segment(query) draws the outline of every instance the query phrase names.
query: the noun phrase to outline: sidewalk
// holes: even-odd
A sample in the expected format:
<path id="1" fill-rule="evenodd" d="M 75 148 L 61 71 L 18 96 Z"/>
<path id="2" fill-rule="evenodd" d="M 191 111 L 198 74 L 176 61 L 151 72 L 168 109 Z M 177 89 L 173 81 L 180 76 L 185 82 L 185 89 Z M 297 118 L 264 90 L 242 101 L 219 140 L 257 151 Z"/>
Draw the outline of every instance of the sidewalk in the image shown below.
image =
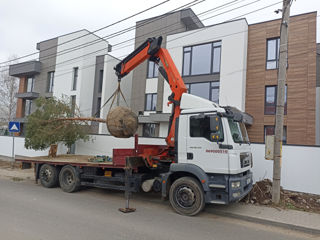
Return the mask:
<path id="1" fill-rule="evenodd" d="M 313 234 L 320 234 L 320 214 L 306 212 L 294 210 L 286 210 L 272 207 L 260 206 L 250 204 L 238 203 L 227 205 L 210 205 L 206 206 L 206 212 L 249 221 L 259 223 L 288 228 Z"/>

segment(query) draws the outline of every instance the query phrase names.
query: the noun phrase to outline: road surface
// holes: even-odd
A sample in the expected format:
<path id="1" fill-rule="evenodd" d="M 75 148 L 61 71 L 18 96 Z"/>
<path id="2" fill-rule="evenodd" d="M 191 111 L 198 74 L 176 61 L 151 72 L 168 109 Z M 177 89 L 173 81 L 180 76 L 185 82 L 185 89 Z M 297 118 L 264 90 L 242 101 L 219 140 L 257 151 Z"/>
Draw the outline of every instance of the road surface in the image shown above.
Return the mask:
<path id="1" fill-rule="evenodd" d="M 119 192 L 96 189 L 85 189 L 76 193 L 65 193 L 59 188 L 47 189 L 35 184 L 32 180 L 20 181 L 0 178 L 0 239 L 11 240 L 41 240 L 88 239 L 93 240 L 100 239 L 121 240 L 125 239 L 142 240 L 165 240 L 208 239 L 212 240 L 237 239 L 281 240 L 288 239 L 319 239 L 314 236 L 303 233 L 248 222 L 219 216 L 204 212 L 195 217 L 188 217 L 179 215 L 174 212 L 167 202 L 163 202 L 154 195 L 136 194 L 130 204 L 138 210 L 134 213 L 124 214 L 117 209 L 124 206 L 123 194 Z"/>

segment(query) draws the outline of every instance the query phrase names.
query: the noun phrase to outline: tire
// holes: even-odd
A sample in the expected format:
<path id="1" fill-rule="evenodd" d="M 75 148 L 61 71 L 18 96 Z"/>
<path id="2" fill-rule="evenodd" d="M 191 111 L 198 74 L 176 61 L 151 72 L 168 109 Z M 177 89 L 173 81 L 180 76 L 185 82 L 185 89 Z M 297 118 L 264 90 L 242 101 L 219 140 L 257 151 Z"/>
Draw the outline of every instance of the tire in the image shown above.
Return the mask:
<path id="1" fill-rule="evenodd" d="M 203 191 L 202 187 L 196 179 L 191 177 L 182 177 L 173 182 L 170 188 L 169 197 L 170 203 L 175 211 L 182 215 L 192 216 L 196 215 L 202 211 L 205 205 L 204 191 Z"/>
<path id="2" fill-rule="evenodd" d="M 75 168 L 69 165 L 65 165 L 61 170 L 59 176 L 59 183 L 62 190 L 69 193 L 75 192 L 79 190 L 80 188 L 80 179 L 78 173 L 77 173 Z"/>
<path id="3" fill-rule="evenodd" d="M 47 188 L 52 188 L 57 186 L 58 184 L 58 178 L 59 172 L 57 168 L 53 166 L 48 164 L 45 164 L 40 167 L 39 176 L 40 181 L 41 185 Z"/>

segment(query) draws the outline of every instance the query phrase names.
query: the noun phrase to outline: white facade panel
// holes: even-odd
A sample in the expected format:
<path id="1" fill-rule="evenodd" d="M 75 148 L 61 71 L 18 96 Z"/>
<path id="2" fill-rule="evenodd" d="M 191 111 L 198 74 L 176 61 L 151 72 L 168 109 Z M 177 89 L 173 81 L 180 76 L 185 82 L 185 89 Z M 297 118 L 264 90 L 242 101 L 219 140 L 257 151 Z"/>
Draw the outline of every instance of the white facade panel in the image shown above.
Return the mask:
<path id="1" fill-rule="evenodd" d="M 102 89 L 101 104 L 101 108 L 107 100 L 111 97 L 116 90 L 118 86 L 118 79 L 115 73 L 114 66 L 121 61 L 110 55 L 105 55 L 104 69 L 103 84 Z M 126 101 L 120 96 L 119 105 L 122 106 L 129 106 L 130 108 L 131 98 L 132 76 L 132 72 L 121 79 L 121 84 L 120 86 Z M 108 113 L 112 102 L 112 98 L 101 110 L 101 117 L 106 119 Z M 99 134 L 106 134 L 110 132 L 108 132 L 106 124 L 100 122 L 99 129 Z M 117 106 L 116 100 L 114 101 L 113 106 Z"/>
<path id="2" fill-rule="evenodd" d="M 246 76 L 247 49 L 248 33 L 248 26 L 245 19 L 241 19 L 239 20 L 206 27 L 204 28 L 171 35 L 167 37 L 167 48 L 181 75 L 182 70 L 183 54 L 183 47 L 212 42 L 217 41 L 221 41 L 222 44 L 221 49 L 220 80 L 219 105 L 228 105 L 236 107 L 240 110 L 245 111 L 245 98 Z M 167 99 L 171 92 L 171 91 L 167 83 L 165 81 L 164 88 L 163 99 Z M 167 113 L 171 111 L 171 107 L 167 107 L 166 100 L 163 103 L 163 112 Z"/>
<path id="3" fill-rule="evenodd" d="M 159 78 L 148 78 L 150 79 L 146 79 L 146 89 L 145 93 L 147 94 L 148 93 L 157 93 L 158 79 Z"/>
<path id="4" fill-rule="evenodd" d="M 168 122 L 161 122 L 159 125 L 159 137 L 166 138 L 168 134 L 168 130 L 169 124 Z"/>
<path id="5" fill-rule="evenodd" d="M 59 37 L 58 42 L 56 62 L 53 96 L 59 98 L 65 95 L 69 97 L 75 95 L 76 97 L 76 104 L 79 109 L 82 116 L 91 116 L 92 110 L 93 92 L 94 86 L 95 72 L 96 56 L 107 54 L 108 43 L 95 35 L 91 34 L 86 30 L 82 30 L 77 32 Z M 73 69 L 78 66 L 78 77 L 76 90 L 72 90 L 73 78 Z M 91 42 L 95 41 L 94 44 Z M 73 40 L 75 38 L 79 39 Z M 71 52 L 71 48 L 73 48 Z"/>

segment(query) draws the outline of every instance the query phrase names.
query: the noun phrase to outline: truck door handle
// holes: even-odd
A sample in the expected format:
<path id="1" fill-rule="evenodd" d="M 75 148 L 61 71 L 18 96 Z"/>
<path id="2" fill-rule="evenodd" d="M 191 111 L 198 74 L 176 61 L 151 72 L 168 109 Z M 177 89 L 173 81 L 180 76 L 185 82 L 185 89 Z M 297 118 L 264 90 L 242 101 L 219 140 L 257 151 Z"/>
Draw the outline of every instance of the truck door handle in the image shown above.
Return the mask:
<path id="1" fill-rule="evenodd" d="M 192 160 L 193 158 L 193 153 L 187 153 L 187 159 Z"/>

